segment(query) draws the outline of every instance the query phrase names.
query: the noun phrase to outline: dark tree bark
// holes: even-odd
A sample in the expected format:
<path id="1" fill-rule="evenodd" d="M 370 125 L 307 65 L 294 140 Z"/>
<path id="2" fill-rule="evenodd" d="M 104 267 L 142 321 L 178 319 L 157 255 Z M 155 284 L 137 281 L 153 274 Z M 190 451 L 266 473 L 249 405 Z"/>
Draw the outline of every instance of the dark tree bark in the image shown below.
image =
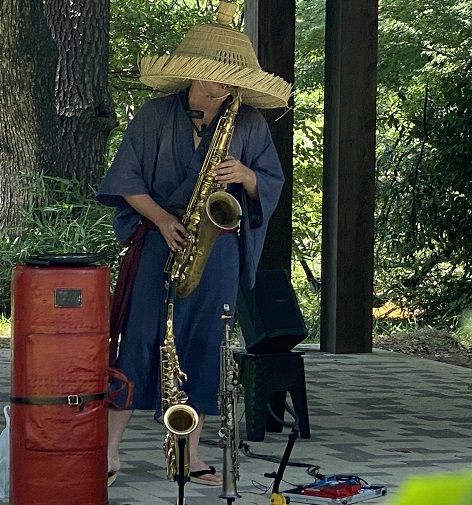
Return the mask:
<path id="1" fill-rule="evenodd" d="M 107 88 L 109 19 L 109 0 L 44 0 L 0 0 L 0 110 L 2 114 L 0 125 L 0 228 L 16 225 L 19 220 L 19 207 L 26 205 L 30 196 L 25 179 L 33 180 L 42 173 L 70 178 L 74 176 L 90 185 L 96 184 L 103 175 L 106 144 L 109 133 L 116 123 L 112 100 Z"/>
<path id="2" fill-rule="evenodd" d="M 57 124 L 54 106 L 54 77 L 56 65 L 56 49 L 48 29 L 42 10 L 40 1 L 6 0 L 0 2 L 0 109 L 2 117 L 0 124 L 0 225 L 1 229 L 19 222 L 19 208 L 27 204 L 29 193 L 24 178 L 30 176 L 32 181 L 42 171 L 55 170 L 56 157 L 53 149 L 57 142 Z"/>
<path id="3" fill-rule="evenodd" d="M 56 174 L 68 177 L 76 176 L 80 180 L 92 185 L 96 184 L 104 175 L 104 155 L 109 134 L 117 122 L 111 97 L 108 91 L 108 59 L 109 17 L 110 9 L 109 0 L 46 0 L 45 5 L 46 18 L 58 50 L 58 59 L 55 86 L 56 108 L 59 120 L 60 138 L 58 153 L 60 162 Z"/>

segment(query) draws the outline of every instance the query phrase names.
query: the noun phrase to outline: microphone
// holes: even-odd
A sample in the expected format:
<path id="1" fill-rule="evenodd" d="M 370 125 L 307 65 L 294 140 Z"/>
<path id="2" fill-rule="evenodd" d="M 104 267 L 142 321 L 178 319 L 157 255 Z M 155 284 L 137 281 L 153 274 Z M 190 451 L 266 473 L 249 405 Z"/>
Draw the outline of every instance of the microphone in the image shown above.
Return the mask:
<path id="1" fill-rule="evenodd" d="M 199 132 L 197 129 L 197 136 L 199 137 L 203 137 L 204 132 L 207 127 L 206 123 L 201 125 L 201 129 Z"/>
<path id="2" fill-rule="evenodd" d="M 204 115 L 204 112 L 199 110 L 193 110 L 189 109 L 188 111 L 187 109 L 187 114 L 190 119 L 203 119 Z"/>

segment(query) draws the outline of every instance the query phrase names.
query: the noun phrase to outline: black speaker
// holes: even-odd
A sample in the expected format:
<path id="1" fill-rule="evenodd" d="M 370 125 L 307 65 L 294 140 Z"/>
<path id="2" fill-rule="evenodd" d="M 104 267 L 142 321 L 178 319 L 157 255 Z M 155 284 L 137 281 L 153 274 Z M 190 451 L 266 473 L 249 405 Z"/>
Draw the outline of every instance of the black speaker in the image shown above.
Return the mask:
<path id="1" fill-rule="evenodd" d="M 240 290 L 238 300 L 236 314 L 245 342 L 247 351 L 251 354 L 288 352 L 307 337 L 307 330 L 287 270 L 260 270 L 257 274 L 255 286 L 252 290 Z"/>

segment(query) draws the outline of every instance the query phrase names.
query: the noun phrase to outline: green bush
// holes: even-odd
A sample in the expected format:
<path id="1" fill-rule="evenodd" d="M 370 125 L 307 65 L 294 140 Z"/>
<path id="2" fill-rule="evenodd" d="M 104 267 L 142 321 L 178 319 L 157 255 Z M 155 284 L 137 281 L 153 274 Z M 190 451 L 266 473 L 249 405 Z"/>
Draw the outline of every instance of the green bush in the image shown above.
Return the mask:
<path id="1" fill-rule="evenodd" d="M 10 312 L 10 284 L 13 267 L 24 263 L 27 257 L 34 255 L 68 253 L 105 253 L 105 262 L 110 266 L 112 278 L 116 276 L 121 247 L 116 240 L 112 227 L 112 209 L 100 205 L 95 199 L 95 189 L 84 187 L 84 183 L 74 178 L 70 180 L 42 175 L 38 178 L 24 178 L 25 190 L 31 197 L 29 207 L 21 209 L 22 219 L 21 224 L 17 227 L 3 230 L 0 239 L 0 313 L 8 316 Z"/>

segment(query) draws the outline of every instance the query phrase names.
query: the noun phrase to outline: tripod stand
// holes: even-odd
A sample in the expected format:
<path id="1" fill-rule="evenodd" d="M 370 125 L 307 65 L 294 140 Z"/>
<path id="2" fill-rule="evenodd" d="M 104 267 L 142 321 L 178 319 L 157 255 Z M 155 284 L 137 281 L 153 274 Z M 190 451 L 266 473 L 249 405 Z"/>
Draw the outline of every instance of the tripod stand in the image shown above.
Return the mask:
<path id="1" fill-rule="evenodd" d="M 278 468 L 277 472 L 267 473 L 264 474 L 265 477 L 274 478 L 271 497 L 271 505 L 285 505 L 290 502 L 280 492 L 279 488 L 293 448 L 299 434 L 299 421 L 298 417 L 292 408 L 284 401 L 284 408 L 292 417 L 294 421 L 290 423 L 284 421 L 277 416 L 273 411 L 270 403 L 266 404 L 272 418 L 283 426 L 287 427 L 291 427 L 291 431 L 288 437 L 288 441 L 283 455 Z"/>

